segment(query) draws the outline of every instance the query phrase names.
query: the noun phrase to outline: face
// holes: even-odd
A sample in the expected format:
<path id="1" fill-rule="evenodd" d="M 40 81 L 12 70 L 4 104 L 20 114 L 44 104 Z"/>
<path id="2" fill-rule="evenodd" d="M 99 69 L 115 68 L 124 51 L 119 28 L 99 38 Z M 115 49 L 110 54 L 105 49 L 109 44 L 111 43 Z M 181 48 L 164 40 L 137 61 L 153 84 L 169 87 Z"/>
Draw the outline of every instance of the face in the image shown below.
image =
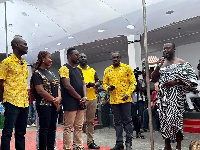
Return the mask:
<path id="1" fill-rule="evenodd" d="M 77 50 L 73 50 L 73 52 L 74 53 L 70 54 L 71 61 L 75 64 L 78 64 L 79 62 L 79 52 Z"/>
<path id="2" fill-rule="evenodd" d="M 175 47 L 174 49 L 171 43 L 166 43 L 168 44 L 164 44 L 163 51 L 163 55 L 167 56 L 165 57 L 168 58 L 172 58 L 173 57 L 175 52 Z"/>
<path id="3" fill-rule="evenodd" d="M 121 56 L 117 53 L 115 53 L 112 55 L 112 59 L 113 65 L 119 65 L 120 64 L 120 60 Z"/>
<path id="4" fill-rule="evenodd" d="M 51 66 L 52 64 L 52 61 L 51 54 L 47 54 L 45 58 L 43 58 L 43 62 L 45 65 L 48 70 Z"/>
<path id="5" fill-rule="evenodd" d="M 22 55 L 27 54 L 28 50 L 28 48 L 27 44 L 25 40 L 22 39 L 20 40 L 16 43 L 16 47 L 17 47 L 20 54 Z"/>
<path id="6" fill-rule="evenodd" d="M 87 56 L 83 53 L 80 54 L 79 62 L 82 66 L 83 65 L 87 64 Z"/>

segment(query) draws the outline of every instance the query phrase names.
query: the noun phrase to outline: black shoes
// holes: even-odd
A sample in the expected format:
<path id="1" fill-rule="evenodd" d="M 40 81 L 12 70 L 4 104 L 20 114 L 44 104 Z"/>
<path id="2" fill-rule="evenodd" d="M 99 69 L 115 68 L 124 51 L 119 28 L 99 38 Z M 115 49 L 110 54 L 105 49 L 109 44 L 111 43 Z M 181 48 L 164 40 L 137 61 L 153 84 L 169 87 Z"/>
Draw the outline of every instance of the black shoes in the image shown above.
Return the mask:
<path id="1" fill-rule="evenodd" d="M 94 143 L 89 144 L 88 147 L 90 149 L 100 149 L 100 147 L 93 142 Z"/>
<path id="2" fill-rule="evenodd" d="M 112 148 L 109 150 L 124 150 L 124 148 L 123 144 L 117 144 Z"/>
<path id="3" fill-rule="evenodd" d="M 144 135 L 143 135 L 139 132 L 140 133 L 136 133 L 136 138 L 139 138 L 144 139 Z"/>

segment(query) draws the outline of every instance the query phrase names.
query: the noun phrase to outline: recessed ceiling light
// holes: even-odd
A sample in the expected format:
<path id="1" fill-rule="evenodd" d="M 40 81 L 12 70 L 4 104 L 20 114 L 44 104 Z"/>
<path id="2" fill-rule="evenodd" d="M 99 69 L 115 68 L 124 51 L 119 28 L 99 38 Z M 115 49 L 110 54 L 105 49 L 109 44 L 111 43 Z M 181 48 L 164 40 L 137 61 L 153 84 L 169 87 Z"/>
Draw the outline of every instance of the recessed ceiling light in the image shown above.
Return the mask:
<path id="1" fill-rule="evenodd" d="M 45 50 L 48 50 L 48 48 L 45 48 Z"/>
<path id="2" fill-rule="evenodd" d="M 106 31 L 104 30 L 98 30 L 99 33 Z"/>
<path id="3" fill-rule="evenodd" d="M 14 1 L 12 0 L 8 0 L 12 3 L 14 3 Z"/>
<path id="4" fill-rule="evenodd" d="M 69 36 L 68 39 L 73 39 L 73 37 L 71 36 Z"/>
<path id="5" fill-rule="evenodd" d="M 57 43 L 57 45 L 61 45 L 61 43 Z"/>
<path id="6" fill-rule="evenodd" d="M 65 50 L 64 48 L 63 50 Z"/>
<path id="7" fill-rule="evenodd" d="M 172 10 L 170 10 L 165 13 L 167 14 L 171 14 L 175 12 Z"/>
<path id="8" fill-rule="evenodd" d="M 40 25 L 37 23 L 35 23 L 35 27 L 38 27 Z"/>
<path id="9" fill-rule="evenodd" d="M 22 15 L 27 16 L 29 15 L 25 12 L 22 12 Z"/>
<path id="10" fill-rule="evenodd" d="M 32 35 L 35 35 L 35 33 L 32 33 Z"/>
<path id="11" fill-rule="evenodd" d="M 127 28 L 129 29 L 133 29 L 136 28 L 132 25 L 128 25 Z"/>

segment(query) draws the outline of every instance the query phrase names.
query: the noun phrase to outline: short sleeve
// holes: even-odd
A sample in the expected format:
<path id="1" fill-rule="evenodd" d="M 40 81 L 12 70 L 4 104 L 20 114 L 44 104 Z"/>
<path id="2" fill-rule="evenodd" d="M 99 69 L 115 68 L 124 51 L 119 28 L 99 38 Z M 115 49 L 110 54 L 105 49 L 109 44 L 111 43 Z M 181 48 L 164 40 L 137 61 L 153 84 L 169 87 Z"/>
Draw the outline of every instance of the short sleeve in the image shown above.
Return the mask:
<path id="1" fill-rule="evenodd" d="M 43 84 L 43 82 L 41 76 L 37 73 L 36 72 L 32 75 L 32 79 L 34 86 Z"/>
<path id="2" fill-rule="evenodd" d="M 8 71 L 9 70 L 8 67 L 7 63 L 4 61 L 3 60 L 0 64 L 0 79 L 6 80 Z"/>
<path id="3" fill-rule="evenodd" d="M 62 66 L 59 70 L 58 72 L 60 76 L 60 78 L 69 78 L 69 70 L 66 66 Z"/>

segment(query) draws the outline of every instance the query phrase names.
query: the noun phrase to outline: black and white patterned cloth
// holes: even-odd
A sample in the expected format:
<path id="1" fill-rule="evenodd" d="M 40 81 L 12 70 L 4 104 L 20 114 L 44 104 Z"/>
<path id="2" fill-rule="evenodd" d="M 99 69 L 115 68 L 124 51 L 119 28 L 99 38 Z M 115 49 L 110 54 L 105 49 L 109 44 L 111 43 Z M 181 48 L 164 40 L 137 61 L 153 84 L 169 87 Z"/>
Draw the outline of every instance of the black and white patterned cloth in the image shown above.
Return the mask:
<path id="1" fill-rule="evenodd" d="M 180 130 L 183 136 L 183 117 L 184 107 L 185 95 L 185 91 L 189 86 L 193 86 L 192 82 L 196 80 L 196 76 L 192 67 L 187 61 L 186 63 L 182 64 L 173 64 L 166 67 L 160 69 L 159 73 L 160 73 L 158 97 L 160 101 L 159 108 L 159 114 L 161 129 L 161 133 L 163 138 L 165 139 L 169 138 L 172 141 L 176 140 L 176 133 Z M 185 83 L 183 84 L 185 85 L 178 85 L 168 88 L 163 84 L 169 80 L 180 80 Z"/>

